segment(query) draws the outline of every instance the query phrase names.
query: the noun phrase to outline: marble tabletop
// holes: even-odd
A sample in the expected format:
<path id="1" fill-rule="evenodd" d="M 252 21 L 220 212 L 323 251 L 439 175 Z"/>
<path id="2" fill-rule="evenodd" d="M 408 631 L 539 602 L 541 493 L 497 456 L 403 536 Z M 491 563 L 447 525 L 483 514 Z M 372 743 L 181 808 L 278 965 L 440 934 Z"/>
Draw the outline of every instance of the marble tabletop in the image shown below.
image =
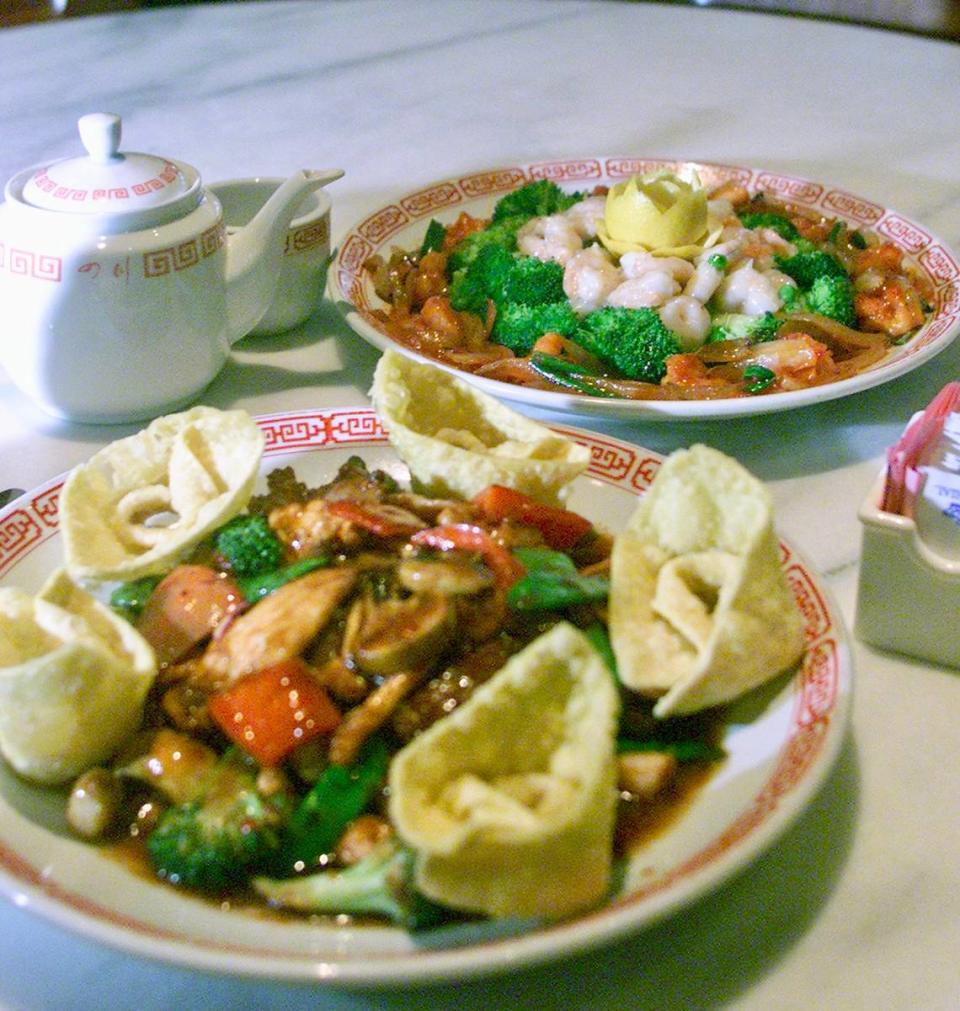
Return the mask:
<path id="1" fill-rule="evenodd" d="M 195 5 L 15 28 L 0 32 L 0 179 L 38 161 L 75 154 L 77 116 L 100 109 L 122 113 L 126 146 L 177 157 L 198 167 L 208 182 L 241 175 L 284 175 L 302 167 L 343 166 L 347 175 L 332 186 L 334 236 L 390 198 L 431 181 L 488 166 L 601 153 L 675 157 L 757 166 L 831 183 L 897 209 L 960 248 L 960 138 L 954 109 L 960 94 L 960 46 L 890 32 L 768 15 L 640 3 L 515 0 L 285 2 Z M 0 907 L 0 1008 L 90 1008 L 533 1008 L 944 1009 L 960 1007 L 960 804 L 958 798 L 960 675 L 854 643 L 857 679 L 852 727 L 832 775 L 796 824 L 745 872 L 680 914 L 598 951 L 534 968 L 448 986 L 366 993 L 221 977 L 137 959 L 63 930 L 13 905 Z M 905 377 L 846 399 L 753 419 L 676 424 L 563 418 L 663 452 L 700 440 L 732 454 L 771 484 L 780 528 L 818 567 L 852 625 L 861 537 L 856 511 L 903 422 L 960 371 L 960 342 Z M 308 322 L 288 335 L 242 341 L 201 399 L 217 407 L 242 406 L 254 413 L 363 403 L 377 356 L 325 302 Z M 0 370 L 0 487 L 31 488 L 137 426 L 85 426 L 56 421 L 26 401 Z M 0 306 L 0 341 L 14 331 Z"/>

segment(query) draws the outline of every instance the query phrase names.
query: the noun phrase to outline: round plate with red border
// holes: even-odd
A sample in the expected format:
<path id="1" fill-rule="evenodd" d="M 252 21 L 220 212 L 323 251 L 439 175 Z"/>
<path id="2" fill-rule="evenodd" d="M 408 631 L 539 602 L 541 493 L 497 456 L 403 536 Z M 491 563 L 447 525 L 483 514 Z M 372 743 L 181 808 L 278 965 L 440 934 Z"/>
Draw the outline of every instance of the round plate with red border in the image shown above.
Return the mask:
<path id="1" fill-rule="evenodd" d="M 140 956 L 224 973 L 370 986 L 453 979 L 536 963 L 594 946 L 678 911 L 746 865 L 777 837 L 805 807 L 835 760 L 849 717 L 852 683 L 849 641 L 836 606 L 806 562 L 786 543 L 781 545 L 782 563 L 804 617 L 808 649 L 800 668 L 733 704 L 723 743 L 728 756 L 679 818 L 628 860 L 623 886 L 608 903 L 583 915 L 554 924 L 531 921 L 485 921 L 445 926 L 413 935 L 392 927 L 363 927 L 269 917 L 209 903 L 146 878 L 69 834 L 64 819 L 65 792 L 28 785 L 0 761 L 0 892 L 20 906 L 99 941 Z M 322 409 L 258 418 L 267 440 L 262 472 L 290 464 L 308 484 L 329 480 L 351 454 L 404 480 L 406 474 L 372 409 Z M 659 467 L 660 457 L 637 446 L 577 429 L 555 428 L 591 449 L 590 467 L 575 483 L 569 505 L 611 532 L 622 528 Z M 0 583 L 35 592 L 61 560 L 57 505 L 62 476 L 46 483 L 0 510 Z"/>
<path id="2" fill-rule="evenodd" d="M 940 238 L 900 213 L 826 184 L 758 169 L 720 164 L 625 157 L 593 157 L 487 169 L 436 182 L 380 207 L 349 229 L 342 239 L 328 275 L 328 292 L 354 331 L 379 349 L 393 348 L 422 362 L 424 357 L 392 337 L 374 311 L 383 307 L 362 264 L 376 253 L 387 258 L 393 248 L 418 249 L 430 218 L 449 224 L 462 212 L 486 218 L 501 195 L 531 180 L 550 179 L 569 190 L 587 190 L 597 185 L 612 185 L 637 173 L 695 170 L 708 190 L 728 180 L 741 184 L 752 193 L 761 192 L 843 220 L 855 228 L 866 228 L 898 246 L 927 278 L 934 293 L 931 314 L 924 326 L 905 344 L 891 348 L 885 357 L 863 372 L 837 382 L 800 390 L 726 399 L 689 401 L 649 401 L 593 397 L 559 391 L 541 390 L 480 377 L 434 361 L 501 399 L 570 414 L 633 417 L 644 421 L 729 418 L 780 411 L 836 399 L 882 384 L 915 369 L 948 346 L 960 332 L 960 259 Z"/>

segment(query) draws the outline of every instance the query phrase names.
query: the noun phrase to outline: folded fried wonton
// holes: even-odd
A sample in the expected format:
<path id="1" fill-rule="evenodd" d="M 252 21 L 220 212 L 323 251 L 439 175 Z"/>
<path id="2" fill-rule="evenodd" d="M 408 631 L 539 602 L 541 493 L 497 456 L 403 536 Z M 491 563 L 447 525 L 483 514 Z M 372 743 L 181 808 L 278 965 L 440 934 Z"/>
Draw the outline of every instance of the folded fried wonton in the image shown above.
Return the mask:
<path id="1" fill-rule="evenodd" d="M 133 627 L 71 581 L 64 570 L 57 571 L 36 597 L 13 588 L 0 588 L 0 751 L 13 767 L 25 777 L 44 783 L 63 783 L 114 754 L 139 725 L 144 699 L 157 672 L 153 650 Z"/>
<path id="2" fill-rule="evenodd" d="M 781 567 L 778 541 L 774 531 L 771 500 L 764 486 L 735 461 L 713 449 L 698 444 L 668 457 L 624 530 L 616 537 L 612 554 L 609 630 L 621 680 L 629 688 L 658 699 L 653 712 L 658 717 L 686 714 L 729 701 L 794 665 L 804 650 L 803 622 Z"/>
<path id="3" fill-rule="evenodd" d="M 443 369 L 417 362 L 389 349 L 379 361 L 370 395 L 392 443 L 422 490 L 437 496 L 457 495 L 468 499 L 494 483 L 519 490 L 552 505 L 566 498 L 568 484 L 587 467 L 590 457 L 589 449 L 527 418 Z"/>
<path id="4" fill-rule="evenodd" d="M 394 757 L 390 771 L 390 815 L 402 839 L 416 851 L 416 885 L 426 896 L 454 908 L 496 916 L 561 917 L 600 902 L 609 889 L 616 798 L 614 740 L 619 701 L 610 673 L 587 639 L 570 624 L 559 624 L 529 645 L 459 708 L 424 732 Z"/>
<path id="5" fill-rule="evenodd" d="M 60 498 L 60 522 L 67 568 L 76 579 L 132 579 L 163 571 L 212 531 L 241 511 L 249 500 L 258 472 L 264 442 L 262 434 L 247 412 L 195 407 L 185 412 L 160 417 L 139 433 L 110 444 L 70 473 Z"/>

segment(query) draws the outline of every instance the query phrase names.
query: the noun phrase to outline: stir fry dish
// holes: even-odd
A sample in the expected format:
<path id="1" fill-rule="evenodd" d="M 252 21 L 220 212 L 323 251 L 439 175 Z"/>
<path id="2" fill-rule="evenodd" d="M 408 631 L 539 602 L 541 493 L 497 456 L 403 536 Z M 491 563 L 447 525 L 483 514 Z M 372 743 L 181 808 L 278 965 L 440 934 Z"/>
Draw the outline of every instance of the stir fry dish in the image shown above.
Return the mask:
<path id="1" fill-rule="evenodd" d="M 260 451 L 244 414 L 201 408 L 160 419 L 140 434 L 113 444 L 71 474 L 63 494 L 67 564 L 35 595 L 0 587 L 0 752 L 15 771 L 31 781 L 68 786 L 67 822 L 80 837 L 137 858 L 156 878 L 193 894 L 314 916 L 371 918 L 414 929 L 465 916 L 564 917 L 596 905 L 615 892 L 617 862 L 678 814 L 723 758 L 724 703 L 789 668 L 803 653 L 801 620 L 781 572 L 767 492 L 734 461 L 702 446 L 671 456 L 625 532 L 611 534 L 564 505 L 568 482 L 587 465 L 576 444 L 516 415 L 448 373 L 392 354 L 381 361 L 373 389 L 387 425 L 405 429 L 410 471 L 434 475 L 410 485 L 354 456 L 319 487 L 310 487 L 288 466 L 270 471 L 261 494 L 232 492 Z M 437 409 L 453 429 L 410 409 L 410 393 L 431 374 L 436 379 Z M 507 462 L 502 483 L 458 490 L 476 479 L 461 454 Z M 654 683 L 644 675 L 642 652 L 657 643 L 666 673 Z M 136 489 L 116 468 L 118 462 L 147 457 Z M 436 459 L 447 455 L 453 463 L 445 495 L 436 495 Z M 521 431 L 534 456 L 525 474 L 511 436 Z M 79 545 L 92 523 L 102 564 Z M 97 521 L 76 502 L 97 495 Z M 243 467 L 226 446 L 245 445 Z"/>
<path id="2" fill-rule="evenodd" d="M 567 193 L 549 179 L 531 182 L 499 199 L 488 219 L 463 213 L 448 225 L 432 219 L 419 248 L 371 257 L 364 265 L 385 308 L 375 314 L 393 340 L 427 357 L 476 375 L 528 387 L 598 397 L 646 400 L 690 400 L 756 396 L 807 388 L 848 378 L 882 360 L 893 346 L 910 340 L 931 314 L 929 281 L 905 259 L 898 246 L 836 218 L 728 183 L 707 194 L 697 180 L 660 172 L 585 192 Z"/>

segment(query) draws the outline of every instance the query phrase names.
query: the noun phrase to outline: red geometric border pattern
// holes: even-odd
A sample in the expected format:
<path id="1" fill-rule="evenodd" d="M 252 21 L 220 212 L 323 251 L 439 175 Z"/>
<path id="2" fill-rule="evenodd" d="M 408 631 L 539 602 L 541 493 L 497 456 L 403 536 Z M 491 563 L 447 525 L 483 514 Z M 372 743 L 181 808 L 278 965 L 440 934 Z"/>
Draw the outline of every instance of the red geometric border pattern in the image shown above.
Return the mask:
<path id="1" fill-rule="evenodd" d="M 0 243 L 0 270 L 4 270 L 12 276 L 55 282 L 61 282 L 63 273 L 63 265 L 61 257 L 35 250 L 29 250 L 11 247 L 8 252 L 4 243 Z"/>
<path id="2" fill-rule="evenodd" d="M 219 250 L 226 242 L 226 231 L 222 222 L 207 230 L 197 238 L 188 240 L 175 246 L 147 252 L 143 256 L 143 276 L 148 279 L 162 277 L 194 266 Z"/>
<path id="3" fill-rule="evenodd" d="M 314 249 L 329 242 L 329 222 L 327 217 L 287 232 L 285 240 L 284 255 L 293 255 Z"/>
<path id="4" fill-rule="evenodd" d="M 7 510 L 0 511 L 0 576 L 30 551 L 55 533 L 58 523 L 58 500 L 63 481 L 59 479 L 36 491 L 25 505 L 10 506 Z"/>

